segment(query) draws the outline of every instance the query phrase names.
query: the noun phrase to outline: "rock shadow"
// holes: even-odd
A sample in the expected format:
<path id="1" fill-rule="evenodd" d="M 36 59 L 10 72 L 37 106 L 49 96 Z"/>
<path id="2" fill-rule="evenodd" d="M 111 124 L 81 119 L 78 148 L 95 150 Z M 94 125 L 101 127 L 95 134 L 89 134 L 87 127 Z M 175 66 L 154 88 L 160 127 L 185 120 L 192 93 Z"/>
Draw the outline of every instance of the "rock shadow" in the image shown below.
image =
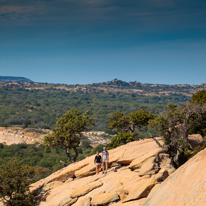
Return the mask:
<path id="1" fill-rule="evenodd" d="M 47 197 L 50 195 L 50 191 L 45 192 L 43 194 L 43 192 L 39 194 L 39 195 L 35 197 L 34 205 L 36 206 L 40 205 L 41 202 L 46 202 Z"/>

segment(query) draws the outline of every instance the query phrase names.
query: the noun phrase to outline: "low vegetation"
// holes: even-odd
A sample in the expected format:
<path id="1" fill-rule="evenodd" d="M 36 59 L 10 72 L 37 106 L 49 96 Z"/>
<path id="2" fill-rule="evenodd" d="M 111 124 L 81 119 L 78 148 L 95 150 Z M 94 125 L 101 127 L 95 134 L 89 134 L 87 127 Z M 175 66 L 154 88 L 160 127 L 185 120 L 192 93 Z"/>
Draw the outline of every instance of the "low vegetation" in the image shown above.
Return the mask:
<path id="1" fill-rule="evenodd" d="M 156 118 L 150 121 L 150 127 L 156 127 L 159 134 L 164 140 L 164 150 L 169 154 L 174 165 L 177 168 L 187 161 L 193 154 L 193 149 L 190 144 L 188 139 L 188 135 L 198 133 L 202 135 L 203 138 L 206 134 L 205 126 L 206 114 L 206 97 L 205 100 L 202 98 L 206 96 L 206 90 L 202 91 L 199 91 L 197 94 L 193 95 L 192 100 L 185 104 L 179 107 L 173 104 L 169 104 L 165 109 L 165 111 Z M 201 146 L 197 149 L 195 153 L 201 149 L 205 148 L 204 141 Z M 201 100 L 202 101 L 196 101 Z"/>
<path id="2" fill-rule="evenodd" d="M 206 133 L 206 91 L 202 90 L 192 96 L 192 99 L 185 95 L 156 96 L 151 96 L 137 95 L 128 93 L 99 93 L 92 92 L 88 93 L 77 89 L 76 92 L 60 89 L 56 86 L 44 84 L 28 83 L 30 87 L 25 88 L 25 84 L 19 83 L 17 84 L 9 84 L 0 88 L 0 123 L 5 126 L 14 125 L 20 125 L 24 128 L 52 128 L 53 132 L 45 137 L 43 145 L 37 143 L 29 145 L 25 144 L 9 145 L 0 144 L 0 194 L 5 198 L 5 205 L 13 205 L 9 200 L 21 202 L 22 197 L 25 201 L 16 205 L 27 205 L 26 200 L 32 202 L 32 195 L 28 191 L 28 187 L 29 183 L 39 180 L 58 170 L 64 166 L 60 160 L 66 165 L 71 164 L 72 162 L 81 160 L 88 156 L 102 151 L 103 144 L 92 149 L 89 141 L 82 140 L 82 132 L 90 130 L 93 125 L 96 130 L 104 130 L 116 135 L 111 138 L 111 142 L 107 146 L 108 150 L 142 138 L 148 137 L 151 133 L 153 137 L 158 133 L 164 140 L 163 150 L 169 154 L 174 166 L 178 168 L 192 156 L 206 147 L 204 140 L 194 151 L 189 143 L 188 138 L 189 134 L 199 133 L 204 137 Z M 19 188 L 15 186 L 16 179 L 26 186 L 23 190 L 20 184 L 21 195 L 16 195 Z M 14 184 L 10 193 L 5 189 Z M 92 110 L 89 116 L 89 112 L 80 113 L 88 109 Z M 132 84 L 123 86 L 129 90 Z M 42 85 L 46 87 L 37 90 L 37 87 Z M 19 178 L 23 173 L 25 178 Z M 114 83 L 117 87 L 118 80 Z M 137 83 L 136 87 L 142 86 Z M 77 108 L 72 108 L 74 104 Z"/>
<path id="3" fill-rule="evenodd" d="M 0 194 L 3 200 L 4 205 L 7 206 L 33 206 L 34 204 L 34 196 L 29 190 L 29 186 L 31 183 L 31 179 L 34 175 L 34 170 L 32 167 L 24 165 L 20 162 L 17 162 L 13 160 L 10 160 L 7 164 L 3 165 L 0 166 Z"/>
<path id="4" fill-rule="evenodd" d="M 67 111 L 71 110 L 74 106 L 82 112 L 89 110 L 90 112 L 91 118 L 95 119 L 95 126 L 91 129 L 98 131 L 100 130 L 112 133 L 115 133 L 107 129 L 109 123 L 108 120 L 117 110 L 127 115 L 134 111 L 142 109 L 155 114 L 159 114 L 166 104 L 172 103 L 180 105 L 190 100 L 190 93 L 198 89 L 191 86 L 180 87 L 176 86 L 172 87 L 168 85 L 161 85 L 155 86 L 147 84 L 135 83 L 127 83 L 117 80 L 109 82 L 84 86 L 76 85 L 67 85 L 32 83 L 0 83 L 0 124 L 5 124 L 1 126 L 17 125 L 21 125 L 25 127 L 33 128 L 54 129 L 56 122 L 56 118 L 60 118 Z M 138 89 L 144 90 L 144 94 L 136 90 Z M 166 92 L 171 91 L 166 95 L 160 92 Z M 117 87 L 120 87 L 120 91 L 116 91 Z M 149 96 L 144 95 L 150 93 L 152 94 Z M 86 86 L 86 90 L 82 89 Z M 188 95 L 189 88 L 191 90 Z"/>
<path id="5" fill-rule="evenodd" d="M 139 140 L 139 136 L 135 135 L 136 130 L 140 132 L 144 130 L 142 129 L 148 125 L 149 121 L 155 118 L 155 115 L 145 110 L 141 109 L 126 115 L 125 115 L 121 112 L 117 112 L 109 119 L 110 125 L 109 123 L 108 129 L 114 129 L 119 133 L 111 139 L 111 143 L 106 147 L 109 149 L 115 148 L 119 146 L 127 143 L 132 141 Z"/>
<path id="6" fill-rule="evenodd" d="M 25 166 L 26 165 L 33 167 L 35 171 L 35 174 L 32 180 L 34 182 L 41 179 L 46 177 L 56 171 L 64 167 L 64 165 L 59 161 L 61 160 L 67 164 L 67 165 L 71 164 L 66 155 L 65 156 L 65 151 L 63 147 L 61 146 L 58 147 L 58 153 L 54 150 L 45 150 L 45 146 L 40 144 L 22 144 L 4 145 L 0 142 L 0 166 L 2 165 L 6 165 L 9 161 L 14 159 L 18 162 L 22 162 Z M 77 149 L 79 154 L 77 158 L 77 162 L 91 155 L 96 154 L 96 150 L 97 151 L 101 152 L 103 149 L 103 145 L 99 145 L 95 148 L 91 147 L 89 142 L 84 140 L 81 144 Z M 73 156 L 75 151 L 71 151 L 71 155 Z"/>

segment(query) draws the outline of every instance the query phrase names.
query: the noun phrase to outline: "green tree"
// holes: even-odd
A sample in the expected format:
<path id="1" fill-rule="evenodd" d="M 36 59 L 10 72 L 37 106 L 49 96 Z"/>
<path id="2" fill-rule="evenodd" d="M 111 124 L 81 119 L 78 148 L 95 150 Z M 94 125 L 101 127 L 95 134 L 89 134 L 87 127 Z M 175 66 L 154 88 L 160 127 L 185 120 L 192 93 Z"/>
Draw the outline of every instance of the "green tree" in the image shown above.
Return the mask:
<path id="1" fill-rule="evenodd" d="M 108 129 L 115 129 L 119 132 L 125 132 L 129 131 L 130 122 L 129 121 L 129 116 L 125 116 L 122 112 L 116 112 L 113 116 L 109 118 L 110 125 L 109 123 Z"/>
<path id="2" fill-rule="evenodd" d="M 154 119 L 154 114 L 148 112 L 148 111 L 141 109 L 131 113 L 127 116 L 126 116 L 121 112 L 116 112 L 109 120 L 110 123 L 108 127 L 110 129 L 116 129 L 118 132 L 123 133 L 121 132 L 125 133 L 129 132 L 134 133 L 135 131 L 135 127 L 137 127 L 137 129 L 141 130 L 142 128 L 143 127 L 148 125 L 149 120 Z"/>
<path id="3" fill-rule="evenodd" d="M 205 91 L 204 89 L 199 91 L 195 94 L 193 94 L 191 102 L 194 102 L 202 104 L 202 103 L 206 103 L 206 89 Z"/>
<path id="4" fill-rule="evenodd" d="M 2 197 L 4 205 L 9 206 L 33 206 L 34 204 L 33 202 L 34 198 L 33 194 L 29 191 L 30 180 L 34 175 L 34 170 L 32 167 L 24 165 L 13 160 L 11 160 L 5 165 L 0 166 L 0 193 Z"/>
<path id="5" fill-rule="evenodd" d="M 0 123 L 0 126 L 3 127 L 9 127 L 12 126 L 6 123 Z"/>
<path id="6" fill-rule="evenodd" d="M 23 123 L 23 127 L 26 128 L 31 124 L 31 120 L 24 120 Z"/>
<path id="7" fill-rule="evenodd" d="M 202 121 L 205 117 L 206 113 L 206 104 L 198 104 L 193 102 L 189 102 L 186 104 L 182 105 L 182 107 L 178 108 L 177 105 L 171 104 L 167 106 L 165 111 L 156 118 L 149 123 L 149 127 L 156 127 L 160 135 L 164 140 L 164 150 L 169 154 L 174 165 L 177 168 L 183 164 L 192 154 L 193 150 L 189 143 L 188 136 L 191 132 L 192 128 L 194 130 L 198 127 L 198 123 Z"/>
<path id="8" fill-rule="evenodd" d="M 79 146 L 81 138 L 82 138 L 82 132 L 86 130 L 86 128 L 90 125 L 94 125 L 94 119 L 90 118 L 89 117 L 89 111 L 86 111 L 83 115 L 80 111 L 73 107 L 72 110 L 69 111 L 56 121 L 56 126 L 53 133 L 52 134 L 48 134 L 44 139 L 44 144 L 48 150 L 50 148 L 55 148 L 58 152 L 58 147 L 60 144 L 64 148 L 69 161 L 74 162 L 75 162 L 78 155 L 77 147 Z M 71 158 L 70 151 L 71 149 L 73 149 L 75 153 L 76 154 L 72 157 Z"/>
<path id="9" fill-rule="evenodd" d="M 90 155 L 96 154 L 97 150 L 100 154 L 103 150 L 103 146 L 104 147 L 106 146 L 102 144 L 99 144 L 99 145 L 92 149 L 92 152 L 91 150 Z"/>
<path id="10" fill-rule="evenodd" d="M 191 116 L 192 121 L 196 121 L 196 125 L 195 126 L 191 125 L 190 130 L 190 134 L 201 134 L 203 138 L 206 134 L 206 114 L 201 120 L 197 121 L 198 118 L 195 114 L 192 118 Z M 190 102 L 201 104 L 201 105 L 206 104 L 206 90 L 201 90 L 199 91 L 195 94 L 193 94 L 192 99 L 191 98 Z"/>

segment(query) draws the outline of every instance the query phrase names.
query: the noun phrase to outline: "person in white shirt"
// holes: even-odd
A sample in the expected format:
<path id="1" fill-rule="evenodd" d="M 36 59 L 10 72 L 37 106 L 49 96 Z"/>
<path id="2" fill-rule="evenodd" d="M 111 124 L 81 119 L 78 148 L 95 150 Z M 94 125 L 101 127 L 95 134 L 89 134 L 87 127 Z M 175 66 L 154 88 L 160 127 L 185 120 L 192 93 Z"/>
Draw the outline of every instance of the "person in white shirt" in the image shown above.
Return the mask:
<path id="1" fill-rule="evenodd" d="M 102 174 L 107 174 L 108 165 L 109 159 L 109 153 L 110 152 L 106 151 L 106 147 L 103 147 L 102 158 L 103 171 Z M 105 171 L 106 168 L 106 173 Z"/>

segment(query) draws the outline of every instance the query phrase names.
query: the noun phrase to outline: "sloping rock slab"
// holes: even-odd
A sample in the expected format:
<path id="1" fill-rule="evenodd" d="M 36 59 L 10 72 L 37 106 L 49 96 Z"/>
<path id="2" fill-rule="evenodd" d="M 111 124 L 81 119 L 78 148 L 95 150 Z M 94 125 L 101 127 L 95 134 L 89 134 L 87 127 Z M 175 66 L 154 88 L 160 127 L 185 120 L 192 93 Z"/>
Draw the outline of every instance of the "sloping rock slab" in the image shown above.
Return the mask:
<path id="1" fill-rule="evenodd" d="M 58 181 L 55 181 L 51 182 L 45 185 L 43 189 L 45 191 L 50 190 L 57 187 L 62 186 L 60 185 L 65 184 L 63 183 Z"/>
<path id="2" fill-rule="evenodd" d="M 88 184 L 83 187 L 81 186 L 74 190 L 70 196 L 72 197 L 70 198 L 80 197 L 78 196 L 83 196 L 88 193 L 94 189 L 102 186 L 104 184 L 98 180 L 98 181 L 93 182 Z"/>
<path id="3" fill-rule="evenodd" d="M 154 151 L 155 149 L 159 149 L 159 147 L 155 142 L 153 139 L 146 139 L 144 140 L 132 142 L 126 145 L 122 146 L 121 151 L 120 153 L 120 148 L 115 148 L 118 150 L 114 152 L 117 153 L 119 155 L 118 162 L 119 163 L 123 165 L 127 165 L 131 163 L 133 160 L 137 158 L 145 155 L 151 151 Z M 155 138 L 162 144 L 163 144 L 162 139 L 163 138 Z M 111 160 L 115 160 L 115 158 L 111 158 Z"/>
<path id="4" fill-rule="evenodd" d="M 59 204 L 59 206 L 69 206 L 76 202 L 78 198 L 76 198 L 72 199 L 71 197 L 67 197 L 63 199 L 62 199 Z"/>
<path id="5" fill-rule="evenodd" d="M 143 206 L 143 205 L 146 200 L 146 198 L 142 198 L 138 200 L 137 200 L 124 203 L 120 202 L 112 204 L 111 206 Z"/>
<path id="6" fill-rule="evenodd" d="M 70 178 L 75 176 L 74 175 L 75 171 L 77 171 L 86 166 L 92 161 L 93 161 L 93 157 L 89 157 L 79 162 L 74 163 L 66 167 L 61 169 L 47 177 L 37 182 L 32 184 L 30 190 L 31 188 L 31 191 L 37 190 L 42 187 L 51 182 L 55 181 L 59 181 L 61 182 L 65 181 Z"/>
<path id="7" fill-rule="evenodd" d="M 104 193 L 98 194 L 93 197 L 91 201 L 91 205 L 94 206 L 106 205 L 112 202 L 114 202 L 120 199 L 119 195 L 115 192 L 108 192 Z"/>
<path id="8" fill-rule="evenodd" d="M 206 172 L 205 174 L 206 168 L 206 149 L 196 155 L 182 166 L 178 169 L 161 184 L 149 195 L 143 206 L 164 206 L 162 205 L 171 206 L 177 205 L 180 206 L 194 206 L 198 205 L 202 206 L 206 205 Z"/>
<path id="9" fill-rule="evenodd" d="M 73 191 L 80 187 L 84 187 L 89 184 L 93 182 L 94 182 L 100 178 L 96 175 L 88 177 L 87 178 L 77 179 L 68 183 L 65 183 L 60 186 L 53 189 L 47 192 L 48 193 L 41 194 L 40 193 L 36 200 L 41 200 L 39 206 L 58 206 L 60 201 L 61 200 L 67 197 L 70 197 Z M 76 204 L 75 202 L 74 204 Z M 79 206 L 78 204 L 77 206 Z"/>
<path id="10" fill-rule="evenodd" d="M 148 179 L 146 178 L 140 178 L 140 180 L 136 182 L 131 182 L 131 188 L 127 189 L 126 189 L 129 193 L 129 195 L 122 201 L 123 203 L 126 202 L 134 200 L 136 200 L 147 197 L 150 191 L 151 191 L 155 184 L 155 178 L 154 176 Z M 125 188 L 123 184 L 123 187 L 125 190 L 126 186 Z"/>
<path id="11" fill-rule="evenodd" d="M 158 154 L 162 152 L 162 149 L 160 148 L 156 148 L 156 149 L 148 151 L 146 154 L 140 156 L 133 160 L 129 166 L 129 168 L 133 170 L 141 168 L 141 167 L 148 159 L 152 157 L 156 157 Z"/>
<path id="12" fill-rule="evenodd" d="M 78 205 L 81 206 L 90 206 L 91 204 L 91 198 L 89 197 L 84 198 Z"/>
<path id="13" fill-rule="evenodd" d="M 93 159 L 90 164 L 86 166 L 81 169 L 76 171 L 75 174 L 75 176 L 79 178 L 86 177 L 92 175 L 96 173 L 96 167 L 93 162 Z"/>

